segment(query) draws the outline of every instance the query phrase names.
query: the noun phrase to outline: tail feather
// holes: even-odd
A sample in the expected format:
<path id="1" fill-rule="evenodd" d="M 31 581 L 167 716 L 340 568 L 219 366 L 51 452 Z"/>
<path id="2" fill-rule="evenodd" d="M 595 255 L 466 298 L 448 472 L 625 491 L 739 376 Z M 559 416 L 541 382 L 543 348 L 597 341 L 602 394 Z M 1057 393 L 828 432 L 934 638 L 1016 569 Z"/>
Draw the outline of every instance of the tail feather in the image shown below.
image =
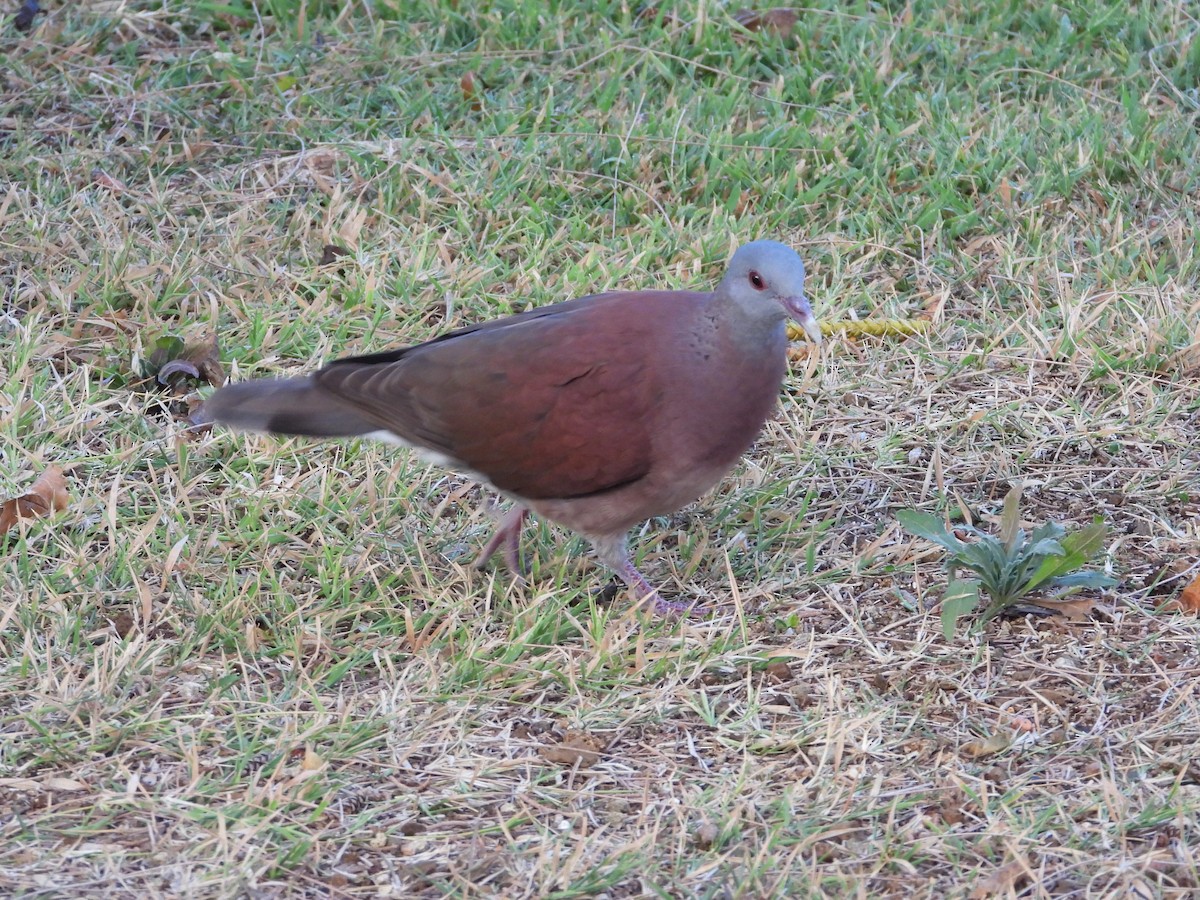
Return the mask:
<path id="1" fill-rule="evenodd" d="M 367 420 L 361 413 L 320 387 L 310 378 L 262 379 L 229 385 L 217 391 L 204 404 L 199 418 L 244 430 L 315 437 L 351 437 L 378 430 L 380 426 Z"/>

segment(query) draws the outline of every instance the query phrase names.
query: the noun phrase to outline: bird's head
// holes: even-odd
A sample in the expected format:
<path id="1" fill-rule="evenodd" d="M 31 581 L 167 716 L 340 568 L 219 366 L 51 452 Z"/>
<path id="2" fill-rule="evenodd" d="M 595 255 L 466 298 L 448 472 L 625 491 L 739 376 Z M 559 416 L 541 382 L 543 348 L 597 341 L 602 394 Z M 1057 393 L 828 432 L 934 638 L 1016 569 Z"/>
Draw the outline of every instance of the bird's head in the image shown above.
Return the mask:
<path id="1" fill-rule="evenodd" d="M 804 291 L 805 269 L 802 261 L 795 251 L 783 244 L 768 239 L 749 243 L 739 248 L 730 260 L 726 273 L 718 289 L 739 307 L 756 318 L 764 316 L 779 316 L 780 312 L 796 321 L 814 344 L 821 344 L 821 331 Z"/>

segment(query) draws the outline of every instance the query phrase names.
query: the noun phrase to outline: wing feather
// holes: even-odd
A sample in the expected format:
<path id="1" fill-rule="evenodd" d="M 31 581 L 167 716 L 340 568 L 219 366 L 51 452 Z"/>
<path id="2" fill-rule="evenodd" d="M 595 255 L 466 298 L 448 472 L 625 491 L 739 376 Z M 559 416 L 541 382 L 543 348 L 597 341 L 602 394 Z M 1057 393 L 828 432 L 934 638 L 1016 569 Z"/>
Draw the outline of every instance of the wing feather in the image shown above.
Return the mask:
<path id="1" fill-rule="evenodd" d="M 531 500 L 588 496 L 635 482 L 648 472 L 659 396 L 652 361 L 663 330 L 655 326 L 678 317 L 679 310 L 665 308 L 706 296 L 676 292 L 644 292 L 590 297 L 459 330 L 418 346 L 335 362 L 315 374 L 319 384 L 404 441 L 439 452 L 482 475 L 500 490 Z"/>

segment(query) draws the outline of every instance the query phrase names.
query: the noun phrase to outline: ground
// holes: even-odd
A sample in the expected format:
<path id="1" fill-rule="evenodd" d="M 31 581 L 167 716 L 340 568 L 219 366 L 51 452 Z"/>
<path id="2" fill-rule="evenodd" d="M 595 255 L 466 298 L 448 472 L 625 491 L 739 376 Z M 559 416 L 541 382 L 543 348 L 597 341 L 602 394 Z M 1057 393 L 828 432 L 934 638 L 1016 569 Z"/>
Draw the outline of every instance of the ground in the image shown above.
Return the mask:
<path id="1" fill-rule="evenodd" d="M 716 0 L 658 4 L 350 2 L 119 3 L 51 4 L 23 31 L 5 10 L 0 95 L 0 499 L 18 497 L 54 466 L 65 472 L 66 508 L 16 520 L 0 542 L 0 889 L 17 896 L 359 897 L 1190 896 L 1200 887 L 1199 624 L 1173 602 L 1200 570 L 1200 25 L 1189 2 L 987 3 L 823 1 L 764 22 Z M 633 609 L 576 538 L 543 524 L 526 529 L 529 583 L 468 566 L 497 513 L 480 487 L 385 446 L 270 439 L 191 427 L 188 417 L 215 380 L 301 372 L 334 355 L 421 341 L 449 327 L 603 289 L 710 287 L 735 245 L 762 236 L 788 242 L 807 260 L 813 303 L 823 320 L 923 318 L 930 330 L 914 337 L 831 337 L 820 352 L 798 342 L 778 413 L 742 464 L 710 496 L 633 534 L 639 566 L 671 596 L 703 602 L 704 616 L 654 620 Z M 937 609 L 947 577 L 939 550 L 899 529 L 896 511 L 911 507 L 991 528 L 1010 485 L 1024 484 L 1026 524 L 1106 522 L 1109 536 L 1095 565 L 1118 580 L 1067 617 L 1010 617 L 944 637 Z"/>

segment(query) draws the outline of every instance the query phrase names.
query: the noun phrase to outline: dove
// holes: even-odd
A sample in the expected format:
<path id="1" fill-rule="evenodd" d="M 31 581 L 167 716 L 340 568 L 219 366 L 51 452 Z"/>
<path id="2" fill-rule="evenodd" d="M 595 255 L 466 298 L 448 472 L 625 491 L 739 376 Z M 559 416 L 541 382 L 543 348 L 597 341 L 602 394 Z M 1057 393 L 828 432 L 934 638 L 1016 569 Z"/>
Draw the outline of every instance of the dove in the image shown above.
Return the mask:
<path id="1" fill-rule="evenodd" d="M 785 244 L 761 239 L 737 248 L 713 292 L 645 290 L 595 294 L 452 330 L 425 343 L 336 360 L 304 377 L 253 380 L 222 387 L 203 404 L 207 419 L 238 429 L 317 438 L 369 438 L 412 448 L 424 459 L 483 481 L 515 503 L 475 561 L 482 568 L 498 550 L 520 577 L 519 534 L 529 511 L 586 537 L 600 560 L 623 580 L 640 601 L 651 602 L 659 613 L 687 607 L 664 599 L 633 564 L 627 545 L 628 531 L 649 518 L 672 514 L 713 488 L 749 449 L 775 407 L 787 366 L 787 319 L 796 321 L 815 345 L 822 334 L 804 291 L 805 269 L 801 258 Z"/>

